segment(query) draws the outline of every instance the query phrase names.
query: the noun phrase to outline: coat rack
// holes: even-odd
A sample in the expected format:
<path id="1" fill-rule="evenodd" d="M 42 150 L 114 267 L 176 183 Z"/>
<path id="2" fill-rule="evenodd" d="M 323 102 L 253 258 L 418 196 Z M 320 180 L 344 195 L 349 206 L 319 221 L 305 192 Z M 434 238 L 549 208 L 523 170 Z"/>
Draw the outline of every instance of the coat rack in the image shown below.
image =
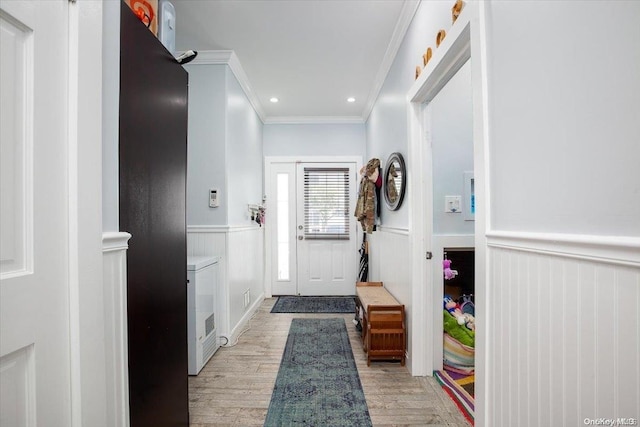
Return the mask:
<path id="1" fill-rule="evenodd" d="M 248 208 L 251 220 L 257 222 L 261 227 L 264 223 L 265 219 L 265 213 L 266 209 L 264 204 L 248 204 Z"/>

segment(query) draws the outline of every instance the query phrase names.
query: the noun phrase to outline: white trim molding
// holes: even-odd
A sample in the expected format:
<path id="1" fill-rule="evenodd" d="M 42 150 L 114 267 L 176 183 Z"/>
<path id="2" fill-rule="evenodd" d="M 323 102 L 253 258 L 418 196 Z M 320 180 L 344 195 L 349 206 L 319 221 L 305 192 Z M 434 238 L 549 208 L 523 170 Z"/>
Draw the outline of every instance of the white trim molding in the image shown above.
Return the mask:
<path id="1" fill-rule="evenodd" d="M 265 171 L 267 171 L 271 164 L 278 163 L 294 163 L 298 162 L 311 163 L 344 163 L 355 162 L 359 169 L 362 165 L 362 156 L 312 156 L 305 155 L 301 156 L 265 156 L 264 159 Z"/>
<path id="2" fill-rule="evenodd" d="M 103 253 L 128 249 L 128 241 L 131 237 L 131 234 L 124 232 L 104 232 L 102 236 L 103 249 Z"/>
<path id="3" fill-rule="evenodd" d="M 264 124 L 364 124 L 364 119 L 360 116 L 283 116 L 281 117 L 271 117 L 264 120 Z"/>
<path id="4" fill-rule="evenodd" d="M 471 57 L 470 34 L 470 8 L 464 8 L 460 15 L 442 43 L 435 51 L 432 58 L 411 87 L 406 98 L 411 102 L 430 102 L 466 62 Z"/>
<path id="5" fill-rule="evenodd" d="M 411 349 L 414 360 L 412 375 L 430 375 L 439 363 L 434 358 L 434 352 L 442 339 L 442 328 L 432 321 L 441 311 L 441 299 L 434 301 L 434 296 L 441 291 L 435 289 L 432 278 L 439 267 L 425 260 L 426 251 L 433 251 L 433 194 L 431 170 L 430 166 L 433 162 L 431 144 L 430 102 L 472 55 L 472 34 L 478 36 L 475 2 L 468 3 L 450 29 L 446 37 L 418 78 L 407 91 L 406 98 L 409 105 L 407 112 L 409 142 L 408 146 L 409 172 L 408 180 L 414 183 L 409 190 L 409 214 L 412 297 L 416 307 L 410 314 L 415 325 L 428 325 L 422 334 L 415 336 Z M 474 102 L 474 168 L 476 172 L 476 195 L 481 201 L 485 182 L 480 175 L 484 170 L 482 146 L 484 147 L 483 132 L 476 136 L 477 123 L 484 114 Z M 484 252 L 476 248 L 476 264 L 480 264 L 476 270 L 476 291 L 483 292 L 485 280 L 483 276 Z M 479 377 L 478 385 L 481 389 L 483 375 L 482 334 L 475 341 L 480 344 L 480 349 L 476 348 L 476 366 Z M 476 214 L 476 236 L 484 236 L 482 207 Z M 481 419 L 483 415 L 481 408 L 475 420 Z M 475 238 L 476 245 L 484 243 L 479 238 Z M 473 79 L 483 79 L 482 75 L 474 75 Z M 473 54 L 479 56 L 476 49 Z M 477 396 L 482 399 L 480 391 Z"/>
<path id="6" fill-rule="evenodd" d="M 377 231 L 382 232 L 407 236 L 409 235 L 409 229 L 405 228 L 391 227 L 385 226 L 379 225 L 381 226 L 377 226 Z"/>
<path id="7" fill-rule="evenodd" d="M 564 257 L 580 259 L 610 264 L 635 267 L 640 267 L 640 237 L 587 235 L 531 232 L 491 231 L 487 233 L 487 245 L 491 247 L 508 249 Z"/>
<path id="8" fill-rule="evenodd" d="M 103 296 L 106 379 L 106 425 L 117 427 L 129 427 L 128 363 L 127 303 L 127 259 L 126 255 L 131 234 L 124 232 L 104 232 L 102 236 L 103 249 Z"/>
<path id="9" fill-rule="evenodd" d="M 198 51 L 198 55 L 191 63 L 191 65 L 221 65 L 228 64 L 231 60 L 232 56 L 236 56 L 233 50 L 209 50 L 207 51 Z"/>

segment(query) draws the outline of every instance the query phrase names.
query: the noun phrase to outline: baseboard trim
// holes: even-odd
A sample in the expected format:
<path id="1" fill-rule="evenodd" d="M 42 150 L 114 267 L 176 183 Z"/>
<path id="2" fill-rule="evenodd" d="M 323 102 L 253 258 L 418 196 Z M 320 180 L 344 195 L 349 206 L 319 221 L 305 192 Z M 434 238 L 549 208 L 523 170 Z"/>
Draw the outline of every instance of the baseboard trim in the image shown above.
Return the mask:
<path id="1" fill-rule="evenodd" d="M 228 337 L 228 342 L 224 346 L 230 346 L 235 345 L 240 337 L 245 331 L 246 327 L 249 322 L 254 316 L 265 298 L 264 292 L 253 302 L 253 303 L 230 333 Z"/>
<path id="2" fill-rule="evenodd" d="M 492 231 L 486 234 L 488 247 L 499 248 L 557 256 L 625 266 L 640 267 L 640 238 L 623 236 L 610 236 L 588 235 L 548 233 L 499 231 Z"/>

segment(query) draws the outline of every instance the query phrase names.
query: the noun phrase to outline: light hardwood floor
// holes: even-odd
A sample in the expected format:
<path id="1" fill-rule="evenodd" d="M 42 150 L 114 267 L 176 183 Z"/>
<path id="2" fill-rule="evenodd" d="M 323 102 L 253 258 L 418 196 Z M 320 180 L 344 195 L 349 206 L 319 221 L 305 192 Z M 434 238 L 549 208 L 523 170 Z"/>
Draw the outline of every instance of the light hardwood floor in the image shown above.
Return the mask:
<path id="1" fill-rule="evenodd" d="M 372 362 L 368 368 L 359 335 L 352 322 L 353 314 L 271 314 L 270 310 L 277 299 L 273 298 L 264 301 L 235 346 L 220 348 L 198 376 L 192 376 L 189 380 L 191 427 L 234 426 L 263 426 L 291 322 L 294 317 L 314 318 L 341 317 L 345 319 L 353 351 L 370 414 L 373 426 L 470 426 L 433 377 L 412 377 L 406 368 L 395 362 Z"/>

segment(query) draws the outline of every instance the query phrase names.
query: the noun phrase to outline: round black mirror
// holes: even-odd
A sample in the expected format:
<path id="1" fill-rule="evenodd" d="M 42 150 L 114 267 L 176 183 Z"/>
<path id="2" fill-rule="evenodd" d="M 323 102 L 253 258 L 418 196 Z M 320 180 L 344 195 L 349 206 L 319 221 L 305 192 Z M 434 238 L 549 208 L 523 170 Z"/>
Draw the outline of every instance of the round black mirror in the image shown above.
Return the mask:
<path id="1" fill-rule="evenodd" d="M 384 175 L 384 195 L 387 206 L 391 210 L 398 210 L 402 203 L 404 197 L 406 184 L 406 169 L 403 157 L 400 153 L 396 152 L 396 153 L 391 154 L 387 162 Z"/>

